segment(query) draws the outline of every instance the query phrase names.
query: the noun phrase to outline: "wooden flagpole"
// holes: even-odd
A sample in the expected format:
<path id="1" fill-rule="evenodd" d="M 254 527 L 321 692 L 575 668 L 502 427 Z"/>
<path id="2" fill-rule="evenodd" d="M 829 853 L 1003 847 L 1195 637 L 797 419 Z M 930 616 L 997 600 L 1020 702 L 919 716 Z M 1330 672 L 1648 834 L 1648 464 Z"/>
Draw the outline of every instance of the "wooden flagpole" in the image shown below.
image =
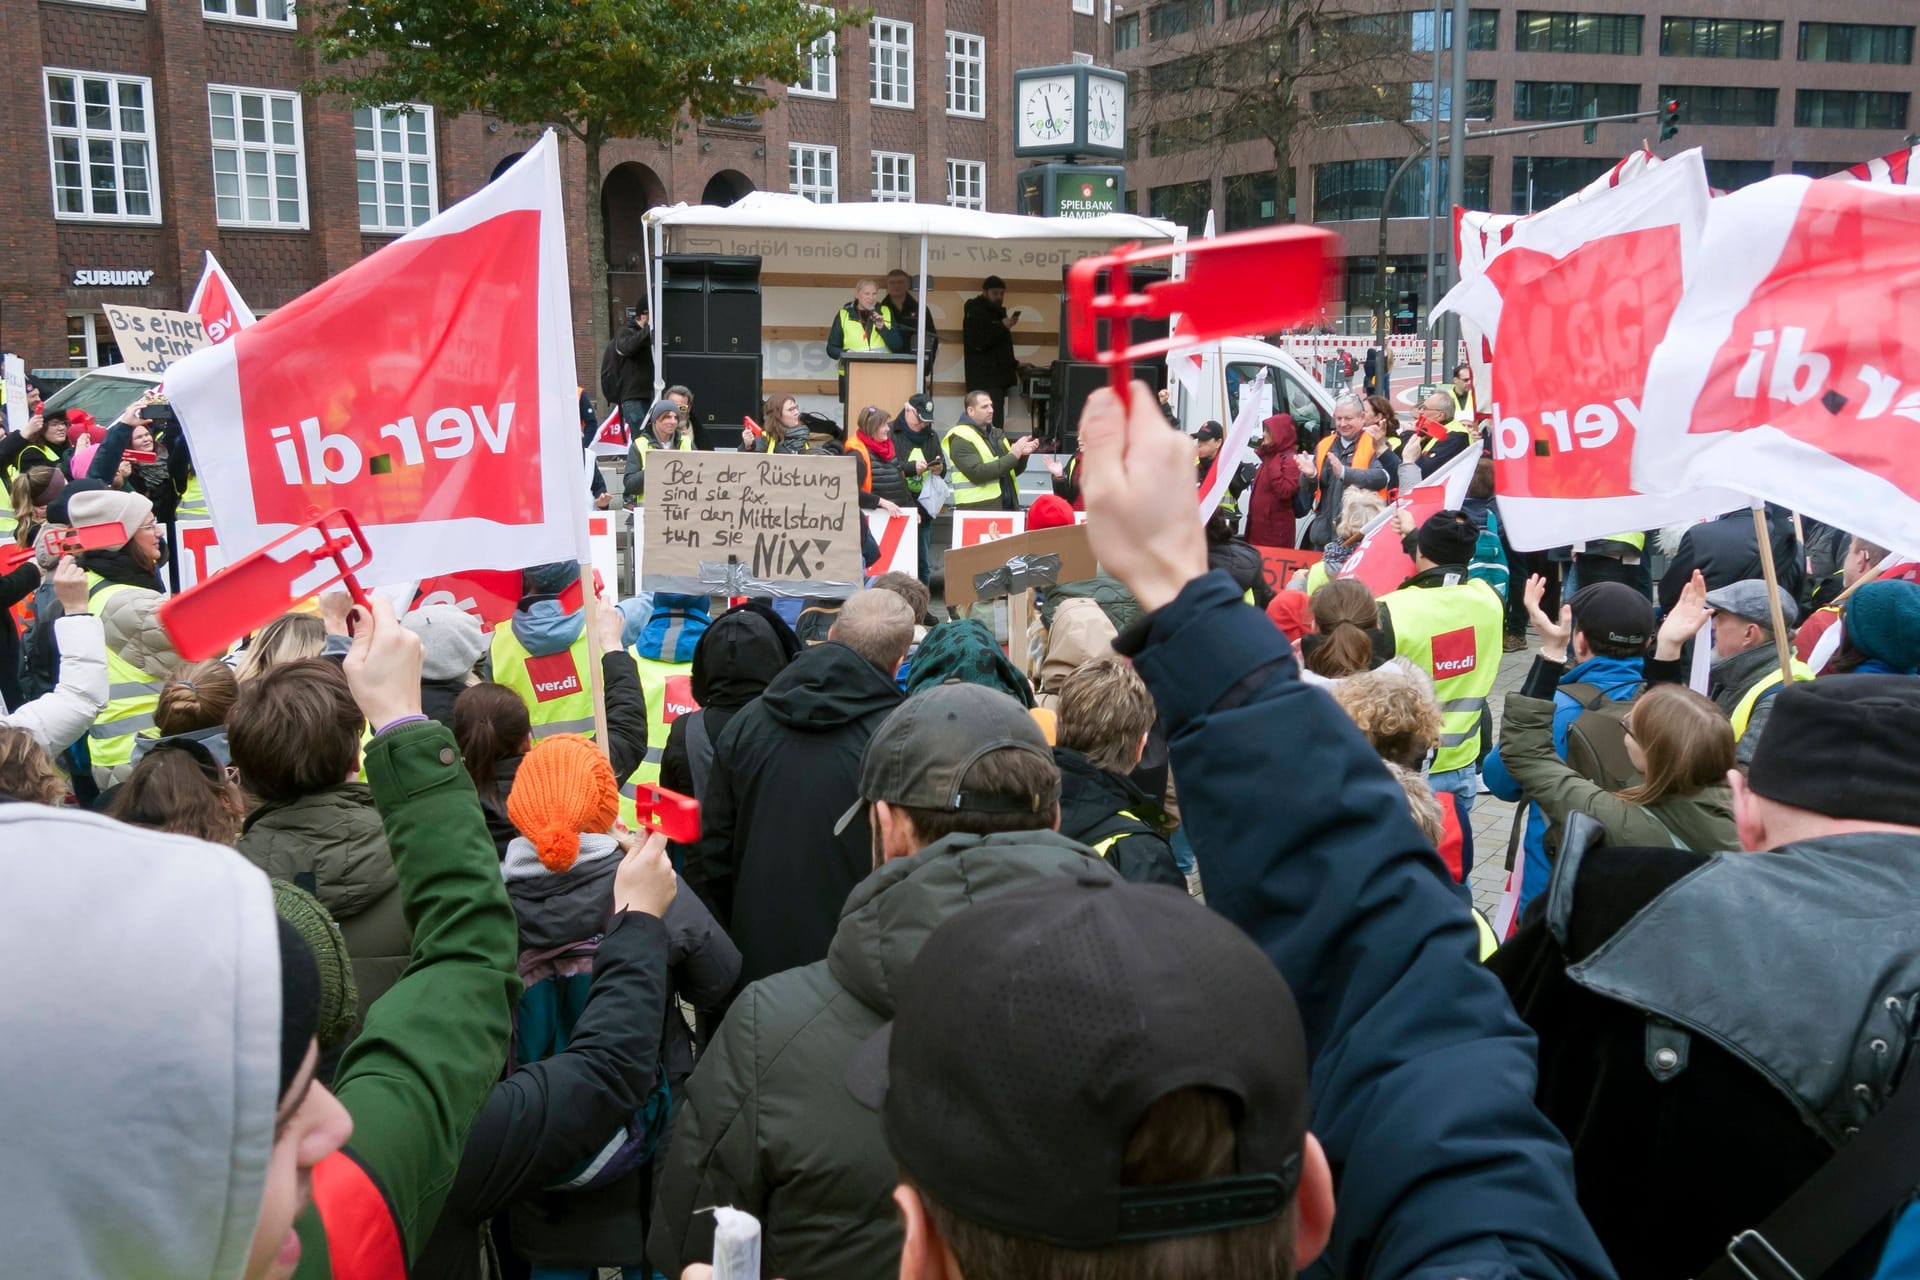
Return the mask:
<path id="1" fill-rule="evenodd" d="M 1793 683 L 1791 638 L 1788 634 L 1780 594 L 1776 567 L 1763 500 L 1752 499 L 1752 512 L 1759 552 L 1768 593 L 1771 626 L 1783 683 Z"/>
<path id="2" fill-rule="evenodd" d="M 594 588 L 591 562 L 583 560 L 579 564 L 589 659 L 589 678 L 592 701 L 596 745 L 610 758 L 610 746 L 602 665 L 603 654 L 599 633 L 600 603 Z"/>

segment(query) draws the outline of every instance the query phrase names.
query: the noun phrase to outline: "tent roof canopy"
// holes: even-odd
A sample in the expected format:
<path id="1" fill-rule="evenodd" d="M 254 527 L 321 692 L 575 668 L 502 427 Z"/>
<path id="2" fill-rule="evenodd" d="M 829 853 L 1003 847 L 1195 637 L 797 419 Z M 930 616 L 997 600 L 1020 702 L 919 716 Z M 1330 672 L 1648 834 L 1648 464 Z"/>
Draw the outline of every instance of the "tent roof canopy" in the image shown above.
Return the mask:
<path id="1" fill-rule="evenodd" d="M 818 204 L 794 193 L 752 192 L 731 206 L 679 205 L 655 208 L 645 215 L 646 223 L 670 228 L 761 230 L 883 236 L 923 236 L 952 240 L 1122 242 L 1139 241 L 1144 244 L 1174 240 L 1180 228 L 1170 221 L 1126 213 L 1108 214 L 1093 218 L 1046 218 L 960 209 L 943 204 L 886 202 Z"/>

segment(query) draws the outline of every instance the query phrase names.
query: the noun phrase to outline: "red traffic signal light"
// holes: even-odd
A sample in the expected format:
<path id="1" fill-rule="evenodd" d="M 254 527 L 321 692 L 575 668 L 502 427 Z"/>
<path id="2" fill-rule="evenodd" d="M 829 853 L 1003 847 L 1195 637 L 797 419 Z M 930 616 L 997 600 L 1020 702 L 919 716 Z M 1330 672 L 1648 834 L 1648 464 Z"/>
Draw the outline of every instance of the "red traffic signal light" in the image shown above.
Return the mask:
<path id="1" fill-rule="evenodd" d="M 1664 142 L 1676 136 L 1679 120 L 1680 103 L 1676 100 L 1667 100 L 1664 105 L 1661 121 L 1659 139 Z"/>

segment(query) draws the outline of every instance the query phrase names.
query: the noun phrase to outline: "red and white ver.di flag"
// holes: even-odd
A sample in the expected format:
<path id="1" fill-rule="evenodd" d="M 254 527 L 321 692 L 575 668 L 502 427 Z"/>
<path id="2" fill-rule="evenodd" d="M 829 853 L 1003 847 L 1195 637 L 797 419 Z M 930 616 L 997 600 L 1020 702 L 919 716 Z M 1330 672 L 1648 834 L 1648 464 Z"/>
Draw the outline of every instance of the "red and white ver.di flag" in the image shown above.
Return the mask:
<path id="1" fill-rule="evenodd" d="M 1378 596 L 1396 590 L 1417 571 L 1413 558 L 1407 554 L 1393 520 L 1398 511 L 1408 511 L 1416 529 L 1442 510 L 1459 510 L 1466 499 L 1476 467 L 1483 453 L 1483 446 L 1477 441 L 1430 476 L 1400 490 L 1398 500 L 1367 525 L 1361 539 L 1335 576 L 1360 580 Z M 1403 474 L 1403 480 L 1413 477 L 1411 464 Z"/>
<path id="2" fill-rule="evenodd" d="M 1920 427 L 1920 345 L 1912 337 L 1920 308 L 1920 189 L 1780 176 L 1714 200 L 1699 249 L 1699 266 L 1653 357 L 1647 380 L 1647 411 L 1631 461 L 1634 484 L 1653 493 L 1709 482 L 1783 505 L 1906 555 L 1920 554 L 1920 451 L 1912 447 Z"/>
<path id="3" fill-rule="evenodd" d="M 1710 204 L 1703 163 L 1696 149 L 1643 173 L 1636 179 L 1522 220 L 1478 272 L 1467 275 L 1434 310 L 1456 312 L 1492 337 L 1493 359 L 1487 397 L 1499 508 L 1507 539 L 1518 550 L 1535 551 L 1718 514 L 1741 504 L 1741 495 L 1705 485 L 1650 494 L 1631 483 L 1632 449 L 1646 406 L 1646 373 L 1652 354 L 1695 271 L 1692 262 Z"/>
<path id="4" fill-rule="evenodd" d="M 548 561 L 586 559 L 589 553 L 557 144 L 551 132 L 498 180 L 226 341 L 170 367 L 167 386 L 186 433 L 222 546 L 235 559 L 287 532 L 314 508 L 345 507 L 357 517 L 373 552 L 362 582 L 374 586 L 476 569 L 511 569 Z"/>
<path id="5" fill-rule="evenodd" d="M 256 323 L 256 318 L 210 250 L 206 251 L 203 272 L 185 310 L 201 319 L 210 345 L 217 345 L 229 339 L 237 332 Z"/>

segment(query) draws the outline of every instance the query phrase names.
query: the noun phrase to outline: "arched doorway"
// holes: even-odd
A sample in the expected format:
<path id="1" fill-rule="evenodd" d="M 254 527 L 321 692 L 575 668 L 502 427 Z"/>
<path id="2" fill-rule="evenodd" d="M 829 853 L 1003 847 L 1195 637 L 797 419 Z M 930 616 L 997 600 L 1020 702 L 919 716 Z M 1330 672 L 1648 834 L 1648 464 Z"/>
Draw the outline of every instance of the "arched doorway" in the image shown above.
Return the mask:
<path id="1" fill-rule="evenodd" d="M 500 178 L 509 168 L 523 157 L 524 152 L 518 152 L 507 156 L 497 163 L 490 174 L 489 183 Z"/>
<path id="2" fill-rule="evenodd" d="M 646 247 L 643 214 L 650 208 L 666 203 L 666 186 L 654 170 L 639 162 L 624 162 L 608 172 L 602 183 L 602 215 L 609 283 L 609 323 L 616 331 L 625 309 L 641 301 L 645 286 L 643 263 Z"/>
<path id="3" fill-rule="evenodd" d="M 715 174 L 706 185 L 702 195 L 702 203 L 707 205 L 728 206 L 755 190 L 753 183 L 746 175 L 734 170 L 722 170 Z"/>

